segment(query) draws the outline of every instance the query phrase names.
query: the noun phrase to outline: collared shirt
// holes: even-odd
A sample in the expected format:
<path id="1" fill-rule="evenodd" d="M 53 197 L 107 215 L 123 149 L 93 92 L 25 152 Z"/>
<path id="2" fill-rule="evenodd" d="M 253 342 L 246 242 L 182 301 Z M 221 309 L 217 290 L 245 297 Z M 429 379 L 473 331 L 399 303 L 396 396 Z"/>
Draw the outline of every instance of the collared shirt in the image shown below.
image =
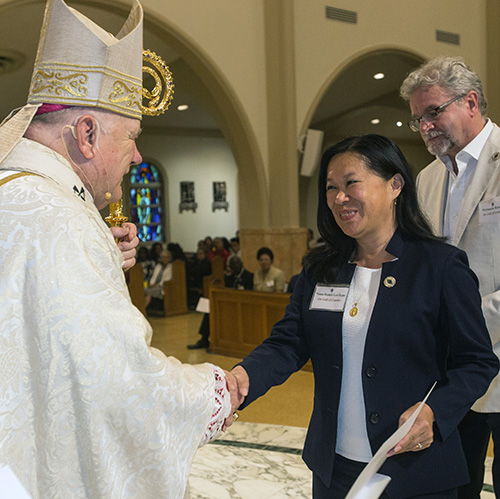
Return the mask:
<path id="1" fill-rule="evenodd" d="M 439 156 L 439 158 L 444 164 L 448 170 L 448 176 L 447 189 L 444 209 L 443 234 L 449 241 L 455 231 L 456 225 L 466 191 L 470 185 L 477 165 L 480 154 L 493 128 L 491 120 L 487 119 L 486 124 L 478 135 L 457 154 L 455 159 L 457 166 L 458 174 L 455 174 L 452 163 L 449 156 Z"/>

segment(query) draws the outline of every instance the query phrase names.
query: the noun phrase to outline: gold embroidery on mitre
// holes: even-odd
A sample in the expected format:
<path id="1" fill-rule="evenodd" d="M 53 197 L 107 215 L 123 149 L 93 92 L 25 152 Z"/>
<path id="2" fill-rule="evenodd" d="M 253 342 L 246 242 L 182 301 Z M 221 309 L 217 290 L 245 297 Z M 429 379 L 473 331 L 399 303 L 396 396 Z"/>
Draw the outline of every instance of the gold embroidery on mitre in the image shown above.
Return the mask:
<path id="1" fill-rule="evenodd" d="M 39 93 L 45 90 L 49 93 L 61 96 L 64 91 L 76 97 L 85 97 L 89 91 L 85 85 L 88 81 L 88 76 L 83 73 L 71 73 L 63 76 L 62 73 L 54 71 L 46 72 L 47 71 L 38 70 L 33 77 L 33 81 L 31 91 L 33 93 Z"/>
<path id="2" fill-rule="evenodd" d="M 142 87 L 142 85 L 136 86 L 128 86 L 124 81 L 117 80 L 113 85 L 113 89 L 114 91 L 109 97 L 110 102 L 119 104 L 123 104 L 128 107 L 137 106 L 140 110 L 140 98 Z"/>
<path id="3" fill-rule="evenodd" d="M 144 115 L 155 116 L 164 113 L 168 108 L 173 98 L 174 91 L 174 87 L 172 75 L 167 65 L 155 52 L 148 50 L 143 50 L 143 60 L 147 65 L 143 65 L 143 73 L 147 73 L 153 77 L 155 84 L 152 90 L 143 87 L 142 92 L 143 99 L 147 99 L 149 102 L 147 105 L 141 104 L 141 110 Z"/>

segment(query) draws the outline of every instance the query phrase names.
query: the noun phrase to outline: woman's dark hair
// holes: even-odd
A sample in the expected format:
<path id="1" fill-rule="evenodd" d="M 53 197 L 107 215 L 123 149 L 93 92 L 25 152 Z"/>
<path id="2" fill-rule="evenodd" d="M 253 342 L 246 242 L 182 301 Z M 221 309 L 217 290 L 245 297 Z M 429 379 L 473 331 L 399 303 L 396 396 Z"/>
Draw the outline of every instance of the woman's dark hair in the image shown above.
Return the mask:
<path id="1" fill-rule="evenodd" d="M 181 246 L 177 243 L 172 242 L 167 244 L 167 250 L 171 253 L 172 261 L 178 260 L 186 261 L 186 257 Z"/>
<path id="2" fill-rule="evenodd" d="M 315 280 L 322 282 L 334 282 L 338 268 L 347 262 L 352 255 L 356 247 L 356 240 L 346 235 L 337 224 L 327 204 L 326 195 L 326 182 L 328 166 L 334 156 L 344 153 L 353 153 L 359 155 L 363 160 L 365 164 L 373 173 L 386 180 L 390 180 L 394 175 L 399 174 L 405 182 L 395 205 L 397 227 L 406 236 L 413 239 L 424 239 L 443 240 L 434 236 L 429 223 L 423 214 L 418 203 L 415 180 L 408 164 L 403 154 L 393 141 L 380 135 L 370 134 L 369 135 L 349 137 L 330 147 L 323 154 L 321 159 L 318 186 L 318 199 L 317 222 L 319 232 L 325 243 L 312 251 L 305 258 L 305 268 Z"/>
<path id="3" fill-rule="evenodd" d="M 137 251 L 137 258 L 136 258 L 138 262 L 144 262 L 150 259 L 150 253 L 149 249 L 145 246 L 140 246 Z"/>
<path id="4" fill-rule="evenodd" d="M 224 249 L 227 249 L 225 250 L 230 251 L 231 247 L 231 245 L 229 241 L 226 237 L 221 237 L 223 244 Z"/>
<path id="5" fill-rule="evenodd" d="M 258 250 L 257 255 L 257 259 L 258 261 L 263 254 L 264 256 L 264 254 L 269 256 L 271 260 L 272 263 L 274 259 L 274 257 L 273 253 L 271 249 L 267 247 L 262 247 Z"/>
<path id="6" fill-rule="evenodd" d="M 153 261 L 158 262 L 159 254 L 163 249 L 163 246 L 161 242 L 154 242 L 152 246 L 150 251 L 150 255 Z"/>

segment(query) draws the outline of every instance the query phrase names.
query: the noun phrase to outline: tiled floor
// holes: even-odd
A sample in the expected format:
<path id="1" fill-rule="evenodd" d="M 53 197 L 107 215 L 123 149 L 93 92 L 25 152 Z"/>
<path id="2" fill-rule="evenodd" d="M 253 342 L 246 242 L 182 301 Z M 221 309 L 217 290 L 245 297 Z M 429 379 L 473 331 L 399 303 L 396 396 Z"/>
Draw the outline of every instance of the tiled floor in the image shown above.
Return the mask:
<path id="1" fill-rule="evenodd" d="M 303 428 L 236 422 L 222 438 L 198 450 L 193 463 L 190 478 L 191 499 L 264 499 L 311 498 L 311 474 L 301 459 L 300 455 L 306 432 Z M 487 458 L 484 490 L 481 495 L 481 499 L 495 499 L 491 484 L 491 458 Z"/>
<path id="2" fill-rule="evenodd" d="M 198 450 L 193 464 L 190 479 L 191 497 L 213 499 L 246 499 L 311 498 L 311 475 L 300 457 L 306 429 L 300 428 L 238 422 L 233 425 L 222 438 Z"/>
<path id="3" fill-rule="evenodd" d="M 299 372 L 290 378 L 286 383 L 241 412 L 239 420 L 219 439 L 198 450 L 191 469 L 190 488 L 192 499 L 266 499 L 311 498 L 311 475 L 301 458 L 301 451 L 312 406 L 313 381 L 311 372 Z M 201 320 L 201 314 L 191 313 L 187 315 L 164 319 L 150 319 L 154 329 L 153 345 L 184 362 L 192 363 L 211 362 L 229 370 L 239 359 L 214 355 L 203 350 L 187 350 L 186 345 L 198 341 L 197 331 Z M 494 499 L 491 476 L 491 458 L 487 458 L 484 490 L 480 499 Z"/>

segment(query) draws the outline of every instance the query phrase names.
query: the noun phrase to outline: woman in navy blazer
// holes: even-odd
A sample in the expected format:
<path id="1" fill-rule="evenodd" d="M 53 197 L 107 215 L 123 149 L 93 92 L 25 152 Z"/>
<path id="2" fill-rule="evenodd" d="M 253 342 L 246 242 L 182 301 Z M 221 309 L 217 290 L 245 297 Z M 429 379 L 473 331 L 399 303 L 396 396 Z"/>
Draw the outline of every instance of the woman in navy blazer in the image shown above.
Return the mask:
<path id="1" fill-rule="evenodd" d="M 499 368 L 482 315 L 477 279 L 469 267 L 465 253 L 434 236 L 418 205 L 414 180 L 404 156 L 391 140 L 376 135 L 348 138 L 327 150 L 322 157 L 319 182 L 318 228 L 326 244 L 313 250 L 307 257 L 283 319 L 274 326 L 270 336 L 232 371 L 238 379 L 243 408 L 272 387 L 282 383 L 311 358 L 315 382 L 314 407 L 302 456 L 313 473 L 313 495 L 315 499 L 344 498 L 361 470 L 380 446 L 414 411 L 436 380 L 436 385 L 409 433 L 394 448 L 379 472 L 392 478 L 382 497 L 397 498 L 435 498 L 456 497 L 456 488 L 468 481 L 467 470 L 456 427 L 475 400 L 483 394 Z"/>

